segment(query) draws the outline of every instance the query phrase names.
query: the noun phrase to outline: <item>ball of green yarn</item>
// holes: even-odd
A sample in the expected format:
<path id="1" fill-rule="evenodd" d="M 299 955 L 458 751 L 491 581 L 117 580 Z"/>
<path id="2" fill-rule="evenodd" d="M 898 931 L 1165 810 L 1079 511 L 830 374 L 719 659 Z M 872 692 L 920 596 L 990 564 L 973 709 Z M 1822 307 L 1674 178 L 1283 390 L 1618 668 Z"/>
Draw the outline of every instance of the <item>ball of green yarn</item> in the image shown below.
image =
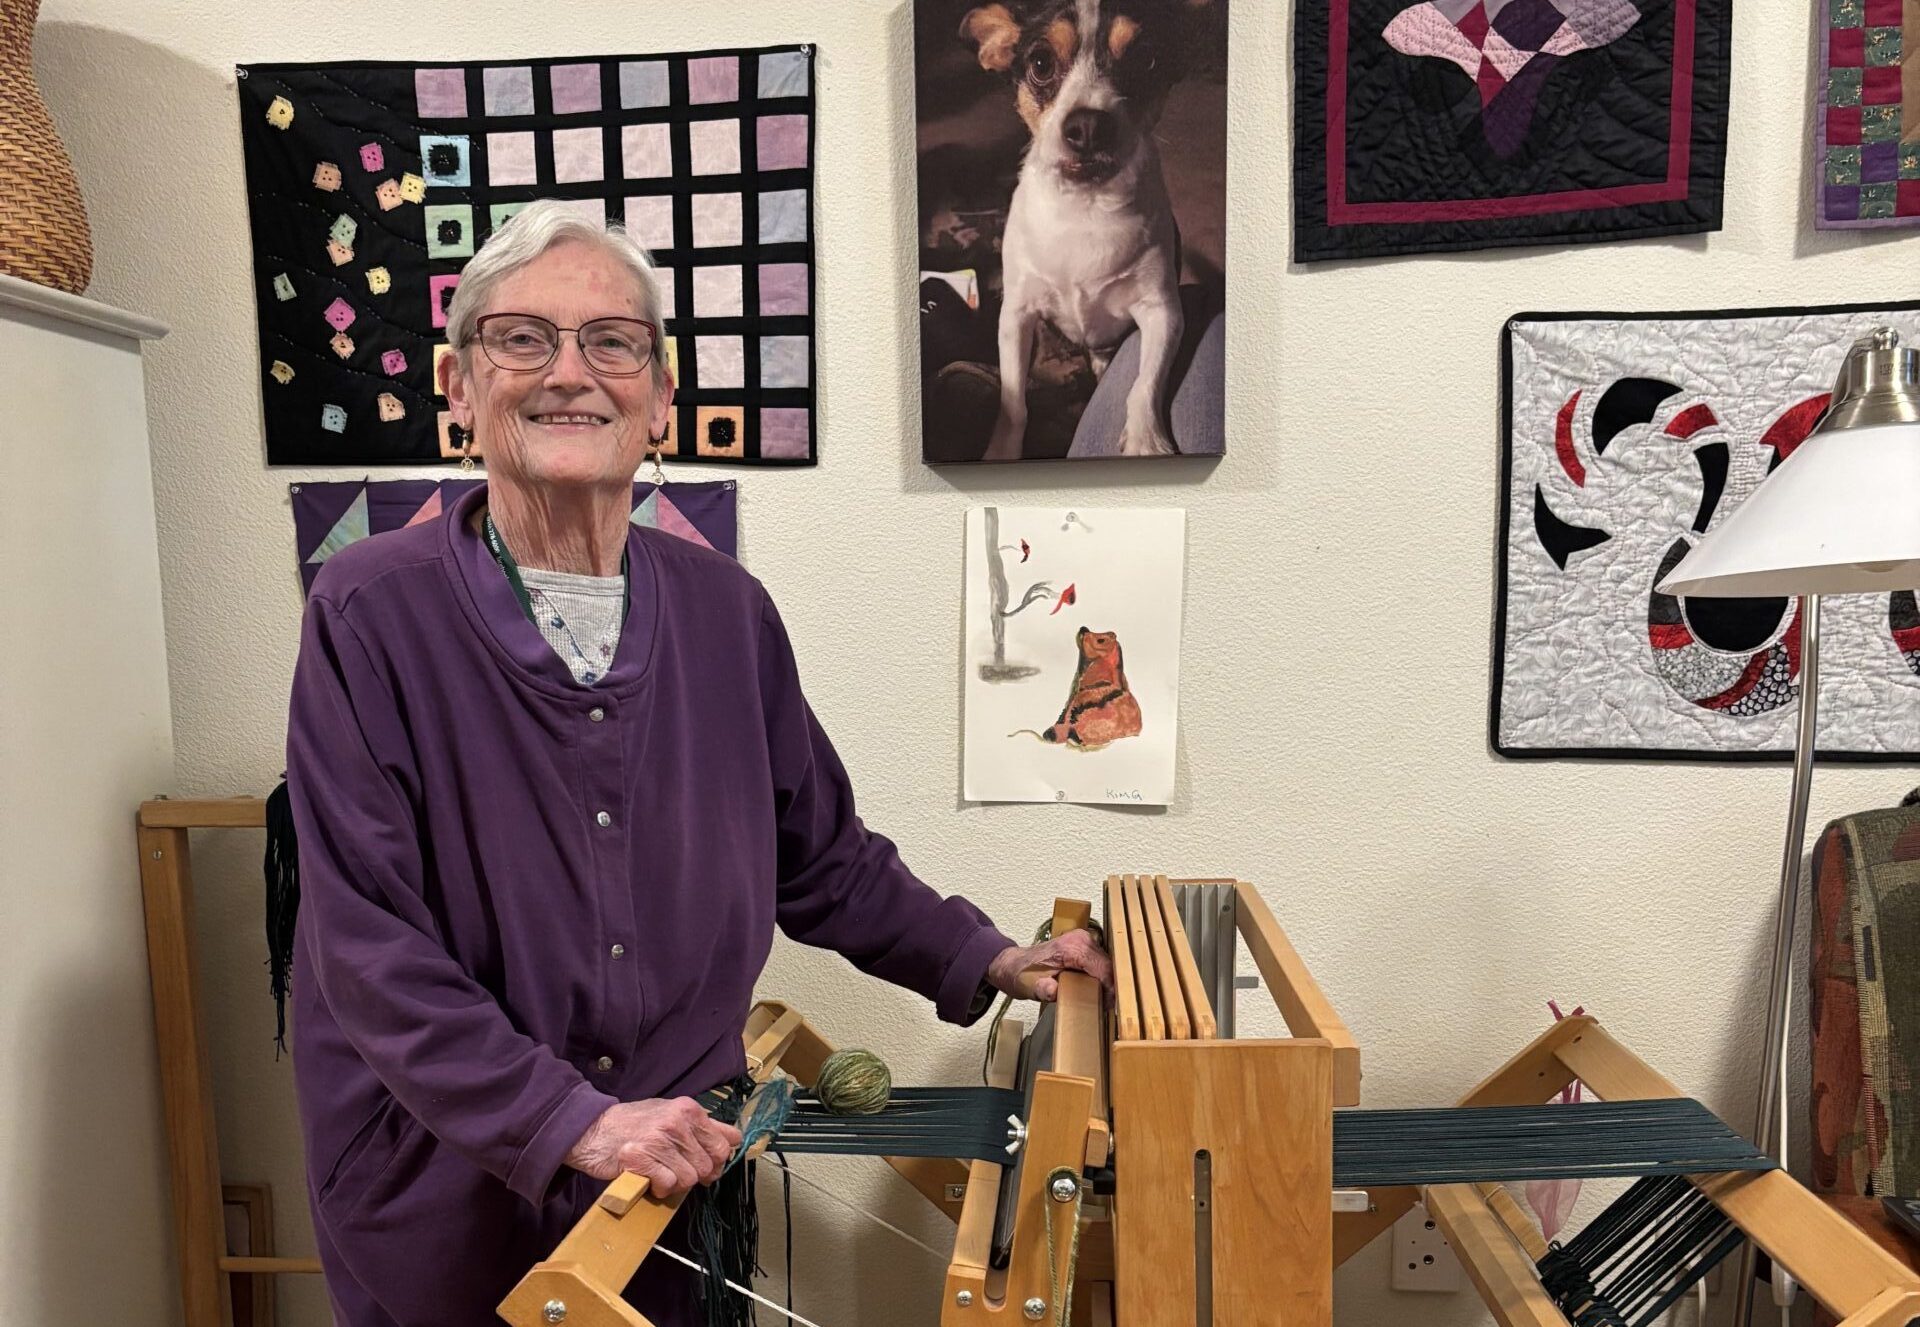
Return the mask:
<path id="1" fill-rule="evenodd" d="M 880 1112 L 888 1103 L 892 1085 L 889 1067 L 873 1052 L 857 1049 L 835 1051 L 823 1062 L 815 1084 L 816 1094 L 827 1111 L 839 1115 L 868 1115 Z"/>

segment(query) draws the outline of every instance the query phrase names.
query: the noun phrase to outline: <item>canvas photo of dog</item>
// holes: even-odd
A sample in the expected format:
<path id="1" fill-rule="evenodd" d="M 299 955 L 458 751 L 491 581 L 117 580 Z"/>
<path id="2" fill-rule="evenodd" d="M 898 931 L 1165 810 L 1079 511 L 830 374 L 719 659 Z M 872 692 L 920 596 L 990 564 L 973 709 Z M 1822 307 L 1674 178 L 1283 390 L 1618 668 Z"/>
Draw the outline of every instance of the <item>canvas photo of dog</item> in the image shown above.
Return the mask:
<path id="1" fill-rule="evenodd" d="M 915 32 L 923 459 L 930 463 L 1223 454 L 1224 450 L 1227 0 L 915 0 Z"/>

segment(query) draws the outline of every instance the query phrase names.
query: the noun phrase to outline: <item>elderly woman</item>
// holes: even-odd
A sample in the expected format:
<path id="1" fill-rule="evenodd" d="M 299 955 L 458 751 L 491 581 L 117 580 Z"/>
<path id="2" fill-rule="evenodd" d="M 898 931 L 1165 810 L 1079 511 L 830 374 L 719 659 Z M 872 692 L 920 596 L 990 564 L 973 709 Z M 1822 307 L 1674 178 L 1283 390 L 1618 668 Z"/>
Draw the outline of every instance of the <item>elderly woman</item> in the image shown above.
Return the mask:
<path id="1" fill-rule="evenodd" d="M 554 203 L 533 203 L 498 231 L 466 267 L 450 312 L 443 393 L 487 462 L 489 481 L 432 520 L 350 546 L 326 563 L 308 601 L 291 703 L 288 760 L 302 881 L 295 1002 L 296 1073 L 318 1246 L 340 1327 L 443 1327 L 494 1322 L 493 1307 L 622 1169 L 670 1195 L 716 1178 L 739 1137 L 689 1098 L 743 1072 L 741 1028 L 776 925 L 797 941 L 838 951 L 862 971 L 920 993 L 951 1023 L 977 1019 L 997 990 L 1047 1000 L 1067 967 L 1110 979 L 1105 958 L 1082 934 L 1019 949 L 968 902 L 929 889 L 857 815 L 847 775 L 805 699 L 783 622 L 762 585 L 727 557 L 630 523 L 632 475 L 666 429 L 674 389 L 660 353 L 659 298 L 646 253 L 617 229 L 601 230 Z M 651 1258 L 627 1297 L 660 1327 L 693 1321 L 696 1272 Z"/>

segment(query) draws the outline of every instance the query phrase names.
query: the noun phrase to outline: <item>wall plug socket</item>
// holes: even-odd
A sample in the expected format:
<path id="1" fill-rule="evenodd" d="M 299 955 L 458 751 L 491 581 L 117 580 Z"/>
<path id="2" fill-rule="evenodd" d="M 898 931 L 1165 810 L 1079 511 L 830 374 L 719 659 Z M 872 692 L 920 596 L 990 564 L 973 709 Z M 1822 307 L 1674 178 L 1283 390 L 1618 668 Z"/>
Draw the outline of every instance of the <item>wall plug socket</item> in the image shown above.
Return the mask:
<path id="1" fill-rule="evenodd" d="M 1452 1292 L 1464 1289 L 1466 1282 L 1461 1264 L 1423 1205 L 1417 1205 L 1393 1226 L 1390 1285 L 1393 1290 L 1415 1292 Z"/>

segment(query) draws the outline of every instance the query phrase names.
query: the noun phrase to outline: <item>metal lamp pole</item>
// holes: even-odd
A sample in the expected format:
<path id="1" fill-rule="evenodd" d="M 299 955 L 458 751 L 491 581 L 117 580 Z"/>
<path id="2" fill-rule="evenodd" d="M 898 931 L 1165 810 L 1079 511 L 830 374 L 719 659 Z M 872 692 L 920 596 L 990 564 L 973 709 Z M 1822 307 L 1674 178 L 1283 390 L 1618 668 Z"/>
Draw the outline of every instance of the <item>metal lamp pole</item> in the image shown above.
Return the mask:
<path id="1" fill-rule="evenodd" d="M 1799 598 L 1801 640 L 1800 691 L 1788 829 L 1783 848 L 1762 1061 L 1755 1112 L 1755 1143 L 1771 1152 L 1784 1166 L 1787 1162 L 1782 1095 L 1782 1067 L 1785 1063 L 1792 993 L 1792 953 L 1796 926 L 1801 858 L 1804 847 L 1817 728 L 1819 622 L 1820 596 L 1806 595 Z M 1750 1322 L 1757 1251 L 1750 1240 L 1743 1246 L 1734 1320 L 1736 1327 L 1746 1327 Z"/>

